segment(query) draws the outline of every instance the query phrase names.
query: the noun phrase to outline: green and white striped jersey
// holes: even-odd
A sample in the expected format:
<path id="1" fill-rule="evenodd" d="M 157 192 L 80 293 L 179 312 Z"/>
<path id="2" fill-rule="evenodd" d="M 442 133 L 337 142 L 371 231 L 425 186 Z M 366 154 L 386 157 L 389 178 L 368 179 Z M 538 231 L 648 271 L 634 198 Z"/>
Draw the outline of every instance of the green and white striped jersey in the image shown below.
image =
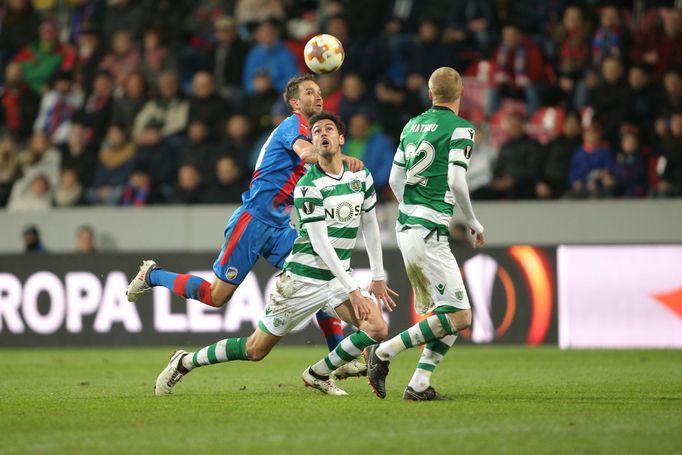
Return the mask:
<path id="1" fill-rule="evenodd" d="M 299 219 L 299 234 L 283 268 L 305 281 L 316 283 L 330 281 L 335 277 L 328 267 L 313 249 L 306 228 L 306 223 L 325 220 L 329 239 L 345 269 L 349 271 L 351 253 L 355 245 L 362 213 L 370 211 L 376 204 L 376 194 L 371 173 L 366 169 L 356 172 L 351 172 L 344 163 L 344 170 L 339 179 L 328 175 L 317 165 L 312 166 L 298 182 L 294 191 L 294 203 Z"/>
<path id="2" fill-rule="evenodd" d="M 456 165 L 468 168 L 474 142 L 475 129 L 471 123 L 463 119 L 447 108 L 436 106 L 410 120 L 403 129 L 399 146 L 393 161 L 394 165 L 405 167 L 406 179 L 403 199 L 399 205 L 397 229 L 401 230 L 409 226 L 422 226 L 430 230 L 437 229 L 442 235 L 447 235 L 449 222 L 452 215 L 455 198 L 449 188 L 447 179 L 449 165 Z"/>

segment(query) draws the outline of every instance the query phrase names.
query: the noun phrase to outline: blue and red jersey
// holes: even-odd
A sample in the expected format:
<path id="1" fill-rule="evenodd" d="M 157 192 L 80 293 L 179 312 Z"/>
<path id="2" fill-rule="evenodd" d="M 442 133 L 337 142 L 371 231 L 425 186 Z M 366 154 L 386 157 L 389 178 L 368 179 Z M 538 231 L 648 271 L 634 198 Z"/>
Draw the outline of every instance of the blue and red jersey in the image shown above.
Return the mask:
<path id="1" fill-rule="evenodd" d="M 293 144 L 298 138 L 309 140 L 309 127 L 307 122 L 300 114 L 296 113 L 283 121 L 271 134 L 261 149 L 251 181 L 249 189 L 242 194 L 243 207 L 255 218 L 265 223 L 278 227 L 289 223 L 293 192 L 297 182 L 305 172 L 305 164 L 293 150 Z"/>

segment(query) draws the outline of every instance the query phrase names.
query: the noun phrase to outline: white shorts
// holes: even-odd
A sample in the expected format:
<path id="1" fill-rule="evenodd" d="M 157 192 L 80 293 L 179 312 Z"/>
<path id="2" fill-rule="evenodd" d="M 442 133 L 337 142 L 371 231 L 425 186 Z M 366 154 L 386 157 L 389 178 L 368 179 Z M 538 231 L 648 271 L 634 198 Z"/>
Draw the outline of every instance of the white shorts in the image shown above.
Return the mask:
<path id="1" fill-rule="evenodd" d="M 267 333 L 277 336 L 285 336 L 320 310 L 323 309 L 332 316 L 336 316 L 334 309 L 350 298 L 337 279 L 324 283 L 311 283 L 301 280 L 289 272 L 284 272 L 278 277 L 275 290 L 271 295 L 263 316 L 259 322 L 259 328 Z"/>
<path id="2" fill-rule="evenodd" d="M 397 232 L 397 242 L 403 257 L 408 277 L 413 288 L 415 297 L 414 305 L 416 313 L 424 315 L 442 306 L 441 310 L 447 310 L 446 306 L 453 307 L 457 309 L 470 309 L 470 304 L 461 273 L 456 260 L 451 251 L 447 237 L 439 236 L 434 232 L 431 236 L 426 228 L 410 228 L 405 230 Z"/>

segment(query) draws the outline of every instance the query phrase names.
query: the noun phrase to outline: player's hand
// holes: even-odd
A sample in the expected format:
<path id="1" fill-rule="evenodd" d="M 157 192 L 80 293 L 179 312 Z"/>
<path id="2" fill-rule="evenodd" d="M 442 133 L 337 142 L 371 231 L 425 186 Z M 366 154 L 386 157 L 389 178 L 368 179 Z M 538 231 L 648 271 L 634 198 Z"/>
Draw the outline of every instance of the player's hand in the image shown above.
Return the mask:
<path id="1" fill-rule="evenodd" d="M 483 246 L 485 243 L 485 237 L 483 233 L 478 233 L 480 234 L 475 234 L 472 244 L 473 247 L 476 248 Z"/>
<path id="2" fill-rule="evenodd" d="M 357 319 L 362 321 L 367 319 L 371 311 L 370 304 L 366 298 L 362 295 L 358 288 L 349 294 L 349 299 L 354 311 L 355 315 Z"/>
<path id="3" fill-rule="evenodd" d="M 343 155 L 342 157 L 343 161 L 345 161 L 348 166 L 350 171 L 353 172 L 357 172 L 363 169 L 364 169 L 364 163 L 360 160 L 356 158 Z"/>
<path id="4" fill-rule="evenodd" d="M 483 246 L 485 243 L 484 229 L 478 220 L 474 219 L 474 220 L 467 223 L 471 234 L 474 237 L 471 241 L 472 247 L 477 248 Z"/>
<path id="5" fill-rule="evenodd" d="M 386 282 L 383 280 L 373 280 L 369 286 L 368 290 L 387 311 L 392 312 L 396 306 L 396 302 L 392 299 L 391 294 L 395 296 L 399 296 L 399 294 L 387 286 Z"/>

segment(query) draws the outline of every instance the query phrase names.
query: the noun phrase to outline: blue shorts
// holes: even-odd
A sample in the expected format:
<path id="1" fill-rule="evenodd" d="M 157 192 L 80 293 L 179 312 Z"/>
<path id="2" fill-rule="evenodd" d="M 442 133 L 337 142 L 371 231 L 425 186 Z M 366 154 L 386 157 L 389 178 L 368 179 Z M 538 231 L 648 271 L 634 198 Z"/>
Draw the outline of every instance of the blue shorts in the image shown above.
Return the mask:
<path id="1" fill-rule="evenodd" d="M 274 266 L 281 269 L 286 258 L 290 252 L 298 233 L 292 226 L 276 227 L 266 224 L 253 217 L 246 209 L 240 207 L 232 216 L 228 222 L 225 232 L 225 241 L 220 253 L 213 266 L 214 272 L 219 279 L 231 284 L 238 285 L 242 282 L 261 256 Z"/>

